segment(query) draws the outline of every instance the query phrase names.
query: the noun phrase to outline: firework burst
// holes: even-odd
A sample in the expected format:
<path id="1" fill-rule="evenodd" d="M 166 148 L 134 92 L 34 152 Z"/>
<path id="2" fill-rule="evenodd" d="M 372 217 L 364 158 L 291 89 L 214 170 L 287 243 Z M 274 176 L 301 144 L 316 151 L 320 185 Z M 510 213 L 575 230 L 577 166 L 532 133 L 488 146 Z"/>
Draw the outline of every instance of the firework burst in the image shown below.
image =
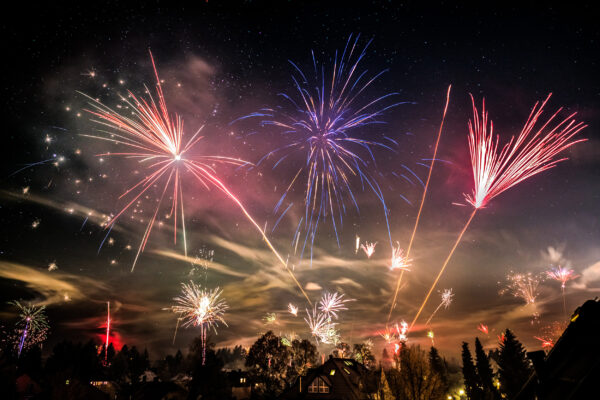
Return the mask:
<path id="1" fill-rule="evenodd" d="M 265 325 L 272 325 L 277 324 L 278 321 L 276 313 L 268 313 L 263 317 L 263 321 Z"/>
<path id="2" fill-rule="evenodd" d="M 575 279 L 580 276 L 575 274 L 574 270 L 565 268 L 559 266 L 559 267 L 550 270 L 546 272 L 548 277 L 561 283 L 561 290 L 563 302 L 563 311 L 565 315 L 567 314 L 565 290 L 566 284 L 569 280 Z"/>
<path id="3" fill-rule="evenodd" d="M 171 307 L 171 311 L 179 315 L 178 322 L 183 321 L 182 326 L 187 327 L 191 326 L 200 327 L 203 347 L 203 365 L 205 361 L 206 337 L 207 330 L 213 329 L 216 335 L 218 324 L 222 323 L 227 326 L 223 316 L 226 311 L 229 307 L 224 299 L 220 299 L 222 292 L 218 287 L 213 290 L 207 290 L 203 289 L 192 281 L 188 284 L 182 283 L 182 293 L 173 299 L 176 304 Z"/>
<path id="4" fill-rule="evenodd" d="M 544 338 L 536 336 L 533 337 L 541 342 L 541 345 L 544 350 L 548 350 L 552 348 L 554 346 L 554 342 L 553 339 L 549 338 Z"/>
<path id="5" fill-rule="evenodd" d="M 297 316 L 298 311 L 298 307 L 294 305 L 291 303 L 289 303 L 288 306 L 288 312 L 295 316 Z"/>
<path id="6" fill-rule="evenodd" d="M 429 325 L 432 319 L 440 308 L 443 306 L 447 309 L 450 305 L 452 301 L 454 296 L 452 288 L 448 289 L 445 289 L 441 294 L 441 301 L 440 303 L 436 308 L 427 321 L 425 325 Z"/>
<path id="7" fill-rule="evenodd" d="M 274 168 L 285 165 L 294 172 L 293 176 L 275 207 L 275 212 L 280 214 L 278 221 L 287 213 L 294 203 L 283 206 L 287 196 L 297 188 L 303 191 L 304 213 L 298 224 L 292 243 L 296 252 L 300 243 L 300 259 L 308 245 L 312 249 L 318 228 L 322 221 L 330 220 L 339 246 L 339 229 L 349 206 L 359 209 L 354 193 L 358 186 L 359 190 L 370 189 L 381 203 L 389 234 L 387 209 L 382 191 L 374 176 L 367 170 L 375 164 L 373 148 L 390 149 L 398 143 L 389 138 L 384 138 L 388 143 L 363 139 L 355 135 L 359 128 L 382 123 L 380 117 L 389 109 L 402 103 L 384 104 L 395 92 L 371 100 L 365 97 L 365 91 L 386 71 L 367 77 L 367 71 L 361 72 L 358 68 L 370 42 L 360 51 L 358 44 L 359 37 L 350 37 L 340 57 L 336 54 L 330 75 L 325 73 L 326 66 L 318 63 L 313 54 L 313 74 L 306 74 L 295 64 L 291 62 L 295 71 L 293 78 L 296 95 L 280 94 L 286 101 L 286 107 L 264 109 L 242 118 L 261 118 L 261 126 L 271 126 L 280 131 L 286 142 L 283 146 L 268 153 L 259 162 L 269 159 L 274 159 Z"/>
<path id="8" fill-rule="evenodd" d="M 19 311 L 19 320 L 17 324 L 17 328 L 20 333 L 20 337 L 17 345 L 18 357 L 20 357 L 22 350 L 30 347 L 45 340 L 49 326 L 47 317 L 45 313 L 45 306 L 26 306 L 17 301 L 15 301 L 8 303 L 17 307 Z"/>
<path id="9" fill-rule="evenodd" d="M 313 308 L 312 312 L 306 311 L 307 316 L 305 320 L 311 332 L 318 344 L 320 342 L 324 344 L 332 344 L 336 345 L 341 339 L 336 327 L 337 323 L 333 322 L 330 316 L 324 313 L 320 312 L 315 308 Z"/>
<path id="10" fill-rule="evenodd" d="M 483 324 L 484 323 L 480 323 L 477 328 L 478 330 L 487 335 L 489 334 L 489 330 L 488 326 Z"/>
<path id="11" fill-rule="evenodd" d="M 333 316 L 336 320 L 338 317 L 337 313 L 343 310 L 349 310 L 344 304 L 350 301 L 353 301 L 353 299 L 344 299 L 344 295 L 337 292 L 331 293 L 325 292 L 322 297 L 319 303 L 319 310 L 328 317 Z"/>
<path id="12" fill-rule="evenodd" d="M 541 281 L 540 277 L 531 273 L 514 273 L 512 272 L 507 275 L 507 283 L 505 288 L 501 290 L 501 294 L 510 293 L 515 297 L 520 298 L 527 304 L 534 304 L 538 294 L 538 288 Z"/>
<path id="13" fill-rule="evenodd" d="M 368 258 L 372 258 L 370 257 L 374 254 L 376 245 L 377 245 L 377 242 L 371 243 L 373 242 L 365 242 L 365 243 L 360 246 L 360 247 L 365 253 Z"/>
<path id="14" fill-rule="evenodd" d="M 410 271 L 409 267 L 411 266 L 412 259 L 409 259 L 406 254 L 397 242 L 397 246 L 393 248 L 390 267 L 389 267 L 391 271 L 397 270 Z"/>
<path id="15" fill-rule="evenodd" d="M 185 177 L 190 177 L 207 191 L 214 187 L 222 192 L 238 206 L 245 216 L 259 232 L 267 245 L 288 272 L 310 304 L 310 300 L 285 261 L 275 249 L 257 222 L 253 219 L 239 199 L 234 195 L 216 173 L 215 164 L 245 165 L 245 161 L 229 157 L 210 155 L 198 155 L 197 149 L 201 140 L 200 129 L 190 136 L 185 134 L 182 116 L 175 114 L 171 115 L 168 110 L 160 79 L 151 52 L 150 55 L 156 80 L 156 100 L 146 87 L 147 98 L 138 97 L 130 90 L 127 97 L 121 96 L 122 100 L 131 113 L 129 117 L 84 94 L 89 101 L 90 108 L 85 110 L 92 115 L 92 121 L 98 124 L 100 128 L 97 135 L 84 135 L 95 139 L 107 141 L 124 148 L 124 151 L 101 154 L 101 156 L 118 156 L 134 160 L 142 167 L 144 177 L 119 196 L 127 204 L 105 225 L 109 232 L 123 214 L 138 202 L 144 196 L 150 196 L 152 187 L 159 187 L 155 210 L 146 227 L 132 266 L 133 270 L 148 241 L 165 197 L 170 197 L 168 217 L 173 219 L 174 239 L 176 243 L 179 225 L 183 236 L 184 251 L 187 256 L 187 245 L 185 223 L 183 182 Z"/>
<path id="16" fill-rule="evenodd" d="M 474 187 L 471 194 L 465 194 L 465 200 L 473 206 L 473 210 L 457 238 L 410 326 L 415 323 L 432 293 L 463 236 L 478 210 L 485 207 L 491 200 L 507 190 L 535 175 L 552 168 L 567 158 L 559 158 L 559 153 L 586 139 L 575 139 L 576 135 L 587 126 L 582 122 L 575 122 L 575 112 L 559 122 L 554 123 L 562 109 L 561 107 L 546 121 L 536 128 L 538 122 L 551 95 L 551 94 L 542 103 L 536 102 L 524 126 L 518 135 L 512 138 L 499 150 L 499 137 L 493 135 L 493 125 L 490 120 L 488 128 L 488 115 L 483 102 L 481 118 L 475 104 L 475 100 L 471 95 L 474 118 L 469 123 L 469 133 L 468 138 Z"/>

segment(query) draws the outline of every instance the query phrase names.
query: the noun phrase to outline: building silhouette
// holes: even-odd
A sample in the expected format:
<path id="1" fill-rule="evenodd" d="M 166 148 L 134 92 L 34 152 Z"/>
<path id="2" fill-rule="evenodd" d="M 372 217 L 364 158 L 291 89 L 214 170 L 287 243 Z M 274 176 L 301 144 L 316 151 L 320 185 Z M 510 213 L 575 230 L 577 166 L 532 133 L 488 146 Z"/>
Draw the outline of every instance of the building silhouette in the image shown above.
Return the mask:
<path id="1" fill-rule="evenodd" d="M 542 351 L 531 352 L 527 354 L 533 364 L 534 371 L 515 399 L 520 400 L 538 399 L 543 400 L 600 399 L 600 392 L 598 386 L 600 375 L 600 302 L 596 299 L 587 301 L 572 314 L 569 325 L 551 350 L 547 355 Z"/>

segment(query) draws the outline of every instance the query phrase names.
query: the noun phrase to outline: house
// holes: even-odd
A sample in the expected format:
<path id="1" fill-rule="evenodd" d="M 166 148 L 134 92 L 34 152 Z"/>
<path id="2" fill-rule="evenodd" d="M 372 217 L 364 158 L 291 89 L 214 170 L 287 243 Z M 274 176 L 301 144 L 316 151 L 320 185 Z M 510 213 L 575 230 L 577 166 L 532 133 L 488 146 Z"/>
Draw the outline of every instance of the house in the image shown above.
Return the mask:
<path id="1" fill-rule="evenodd" d="M 251 386 L 248 380 L 247 372 L 240 369 L 227 372 L 228 381 L 232 389 L 232 393 L 231 397 L 236 400 L 246 400 L 250 398 L 252 393 Z"/>
<path id="2" fill-rule="evenodd" d="M 362 364 L 353 359 L 341 358 L 335 358 L 331 355 L 328 360 L 318 367 L 310 369 L 305 376 L 299 376 L 291 387 L 286 390 L 280 397 L 280 399 L 291 400 L 299 399 L 358 400 L 366 399 L 367 395 L 364 389 L 364 381 L 368 371 Z"/>
<path id="3" fill-rule="evenodd" d="M 527 353 L 534 366 L 534 371 L 515 399 L 520 400 L 539 399 L 548 400 L 559 400 L 597 398 L 598 392 L 596 379 L 600 376 L 600 344 L 598 340 L 598 333 L 600 329 L 600 302 L 596 299 L 587 301 L 572 314 L 569 325 L 547 356 L 541 351 Z M 591 392 L 596 394 L 590 397 Z"/>
<path id="4" fill-rule="evenodd" d="M 16 391 L 18 399 L 26 399 L 35 397 L 35 395 L 41 393 L 41 388 L 38 383 L 33 380 L 29 375 L 23 374 L 16 379 Z"/>

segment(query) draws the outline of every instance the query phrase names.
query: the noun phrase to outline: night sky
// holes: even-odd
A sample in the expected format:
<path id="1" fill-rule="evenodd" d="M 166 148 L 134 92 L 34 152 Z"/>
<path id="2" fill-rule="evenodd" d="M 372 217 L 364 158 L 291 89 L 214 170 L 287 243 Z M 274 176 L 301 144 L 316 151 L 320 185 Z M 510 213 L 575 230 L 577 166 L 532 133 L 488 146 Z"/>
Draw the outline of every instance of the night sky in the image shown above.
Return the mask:
<path id="1" fill-rule="evenodd" d="M 580 277 L 566 285 L 566 303 L 569 311 L 600 292 L 600 132 L 600 32 L 594 7 L 495 9 L 464 5 L 421 8 L 414 4 L 379 2 L 357 8 L 342 2 L 210 2 L 180 8 L 162 1 L 137 8 L 106 2 L 62 6 L 53 3 L 32 9 L 26 5 L 2 22 L 3 52 L 2 97 L 4 118 L 0 199 L 0 319 L 6 328 L 16 321 L 15 309 L 5 303 L 17 299 L 47 306 L 51 329 L 45 350 L 60 340 L 101 339 L 107 300 L 113 310 L 113 342 L 147 347 L 156 357 L 188 346 L 198 330 L 180 330 L 175 345 L 171 344 L 176 317 L 167 309 L 183 283 L 191 279 L 210 288 L 219 286 L 230 307 L 214 341 L 219 345 L 251 344 L 261 332 L 310 336 L 303 318 L 308 305 L 250 223 L 230 200 L 216 189 L 208 192 L 192 179 L 184 181 L 188 259 L 180 242 L 173 244 L 173 226 L 164 208 L 133 273 L 130 269 L 146 225 L 140 222 L 155 212 L 150 199 L 139 205 L 137 214 L 129 210 L 108 236 L 100 222 L 125 206 L 118 196 L 144 175 L 136 161 L 97 155 L 116 151 L 116 145 L 88 138 L 99 128 L 83 110 L 87 102 L 81 91 L 113 107 L 127 90 L 143 96 L 144 84 L 153 90 L 154 78 L 148 50 L 153 53 L 170 111 L 181 115 L 188 135 L 204 125 L 200 153 L 240 158 L 254 163 L 284 142 L 270 127 L 262 128 L 257 120 L 232 121 L 265 107 L 282 105 L 281 92 L 293 93 L 293 62 L 303 69 L 312 69 L 312 55 L 331 66 L 336 50 L 342 51 L 350 35 L 360 34 L 361 47 L 373 38 L 360 68 L 372 75 L 388 69 L 363 95 L 371 99 L 395 91 L 398 104 L 379 118 L 386 123 L 356 131 L 359 138 L 392 137 L 397 143 L 393 150 L 377 149 L 368 169 L 381 186 L 388 206 L 392 239 L 407 247 L 422 192 L 421 185 L 398 176 L 410 169 L 424 181 L 428 172 L 420 163 L 430 159 L 449 83 L 453 89 L 438 157 L 413 250 L 411 271 L 406 273 L 392 321 L 411 320 L 471 210 L 452 203 L 465 203 L 463 193 L 471 192 L 472 180 L 467 139 L 471 92 L 479 106 L 483 97 L 502 143 L 519 132 L 534 103 L 552 93 L 547 114 L 561 107 L 589 125 L 580 135 L 588 140 L 565 151 L 568 160 L 500 195 L 475 217 L 437 289 L 453 288 L 456 298 L 448 309 L 441 309 L 433 321 L 436 346 L 447 355 L 457 355 L 461 341 L 480 335 L 488 347 L 495 346 L 497 334 L 510 327 L 530 350 L 541 348 L 535 337 L 564 320 L 560 283 L 549 280 L 541 283 L 535 306 L 541 317 L 532 324 L 531 309 L 520 299 L 500 292 L 509 271 L 540 273 L 558 264 L 575 270 Z M 344 341 L 355 343 L 371 338 L 380 350 L 384 343 L 377 333 L 384 328 L 398 272 L 389 272 L 390 249 L 382 209 L 373 193 L 352 181 L 360 211 L 349 208 L 337 242 L 329 220 L 320 225 L 311 258 L 294 256 L 291 242 L 302 211 L 302 189 L 289 194 L 295 205 L 270 234 L 279 215 L 273 209 L 297 169 L 266 163 L 253 167 L 217 167 L 217 172 L 269 234 L 278 250 L 293 263 L 296 275 L 314 302 L 325 291 L 340 291 L 352 299 L 338 323 Z M 409 342 L 430 345 L 424 322 L 440 301 L 437 291 L 409 336 Z M 379 244 L 371 260 L 354 250 L 356 236 Z M 57 167 L 50 162 L 13 173 L 28 164 L 63 156 Z M 277 313 L 278 322 L 268 327 L 262 319 L 268 313 Z M 297 318 L 286 312 L 290 301 L 301 308 Z M 489 326 L 489 337 L 476 330 L 480 322 Z M 215 251 L 212 262 L 201 261 L 208 252 Z"/>

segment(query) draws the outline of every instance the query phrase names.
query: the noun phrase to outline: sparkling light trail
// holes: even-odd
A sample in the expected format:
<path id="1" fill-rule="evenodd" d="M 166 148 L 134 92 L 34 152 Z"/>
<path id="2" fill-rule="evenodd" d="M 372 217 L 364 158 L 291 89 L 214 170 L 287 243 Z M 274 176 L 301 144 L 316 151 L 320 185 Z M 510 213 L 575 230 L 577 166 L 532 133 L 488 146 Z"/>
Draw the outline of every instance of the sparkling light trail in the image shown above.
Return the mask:
<path id="1" fill-rule="evenodd" d="M 420 205 L 418 210 L 410 240 L 407 248 L 406 255 L 407 259 L 410 255 L 410 253 L 418 227 L 422 211 L 426 197 L 434 165 L 436 160 L 438 148 L 449 103 L 451 89 L 451 85 L 448 86 L 446 97 L 446 101 L 434 148 L 433 155 L 429 167 L 428 174 L 421 199 Z M 389 323 L 394 309 L 396 305 L 397 298 L 404 272 L 402 268 L 397 281 L 393 299 L 391 303 L 387 321 Z"/>
<path id="2" fill-rule="evenodd" d="M 488 116 L 483 102 L 481 119 L 476 107 L 474 99 L 471 95 L 474 118 L 469 123 L 469 134 L 468 138 L 474 186 L 471 194 L 465 194 L 465 200 L 473 206 L 473 210 L 457 238 L 414 318 L 411 324 L 412 329 L 454 253 L 463 236 L 478 210 L 486 206 L 492 199 L 521 182 L 537 174 L 554 167 L 558 163 L 567 159 L 556 157 L 563 151 L 575 144 L 587 139 L 573 139 L 586 125 L 582 122 L 576 122 L 574 118 L 576 113 L 571 114 L 551 128 L 549 127 L 563 108 L 559 108 L 538 130 L 534 129 L 551 94 L 542 103 L 536 102 L 522 130 L 516 137 L 512 137 L 499 152 L 499 137 L 493 135 L 493 125 L 490 121 L 488 130 Z"/>

